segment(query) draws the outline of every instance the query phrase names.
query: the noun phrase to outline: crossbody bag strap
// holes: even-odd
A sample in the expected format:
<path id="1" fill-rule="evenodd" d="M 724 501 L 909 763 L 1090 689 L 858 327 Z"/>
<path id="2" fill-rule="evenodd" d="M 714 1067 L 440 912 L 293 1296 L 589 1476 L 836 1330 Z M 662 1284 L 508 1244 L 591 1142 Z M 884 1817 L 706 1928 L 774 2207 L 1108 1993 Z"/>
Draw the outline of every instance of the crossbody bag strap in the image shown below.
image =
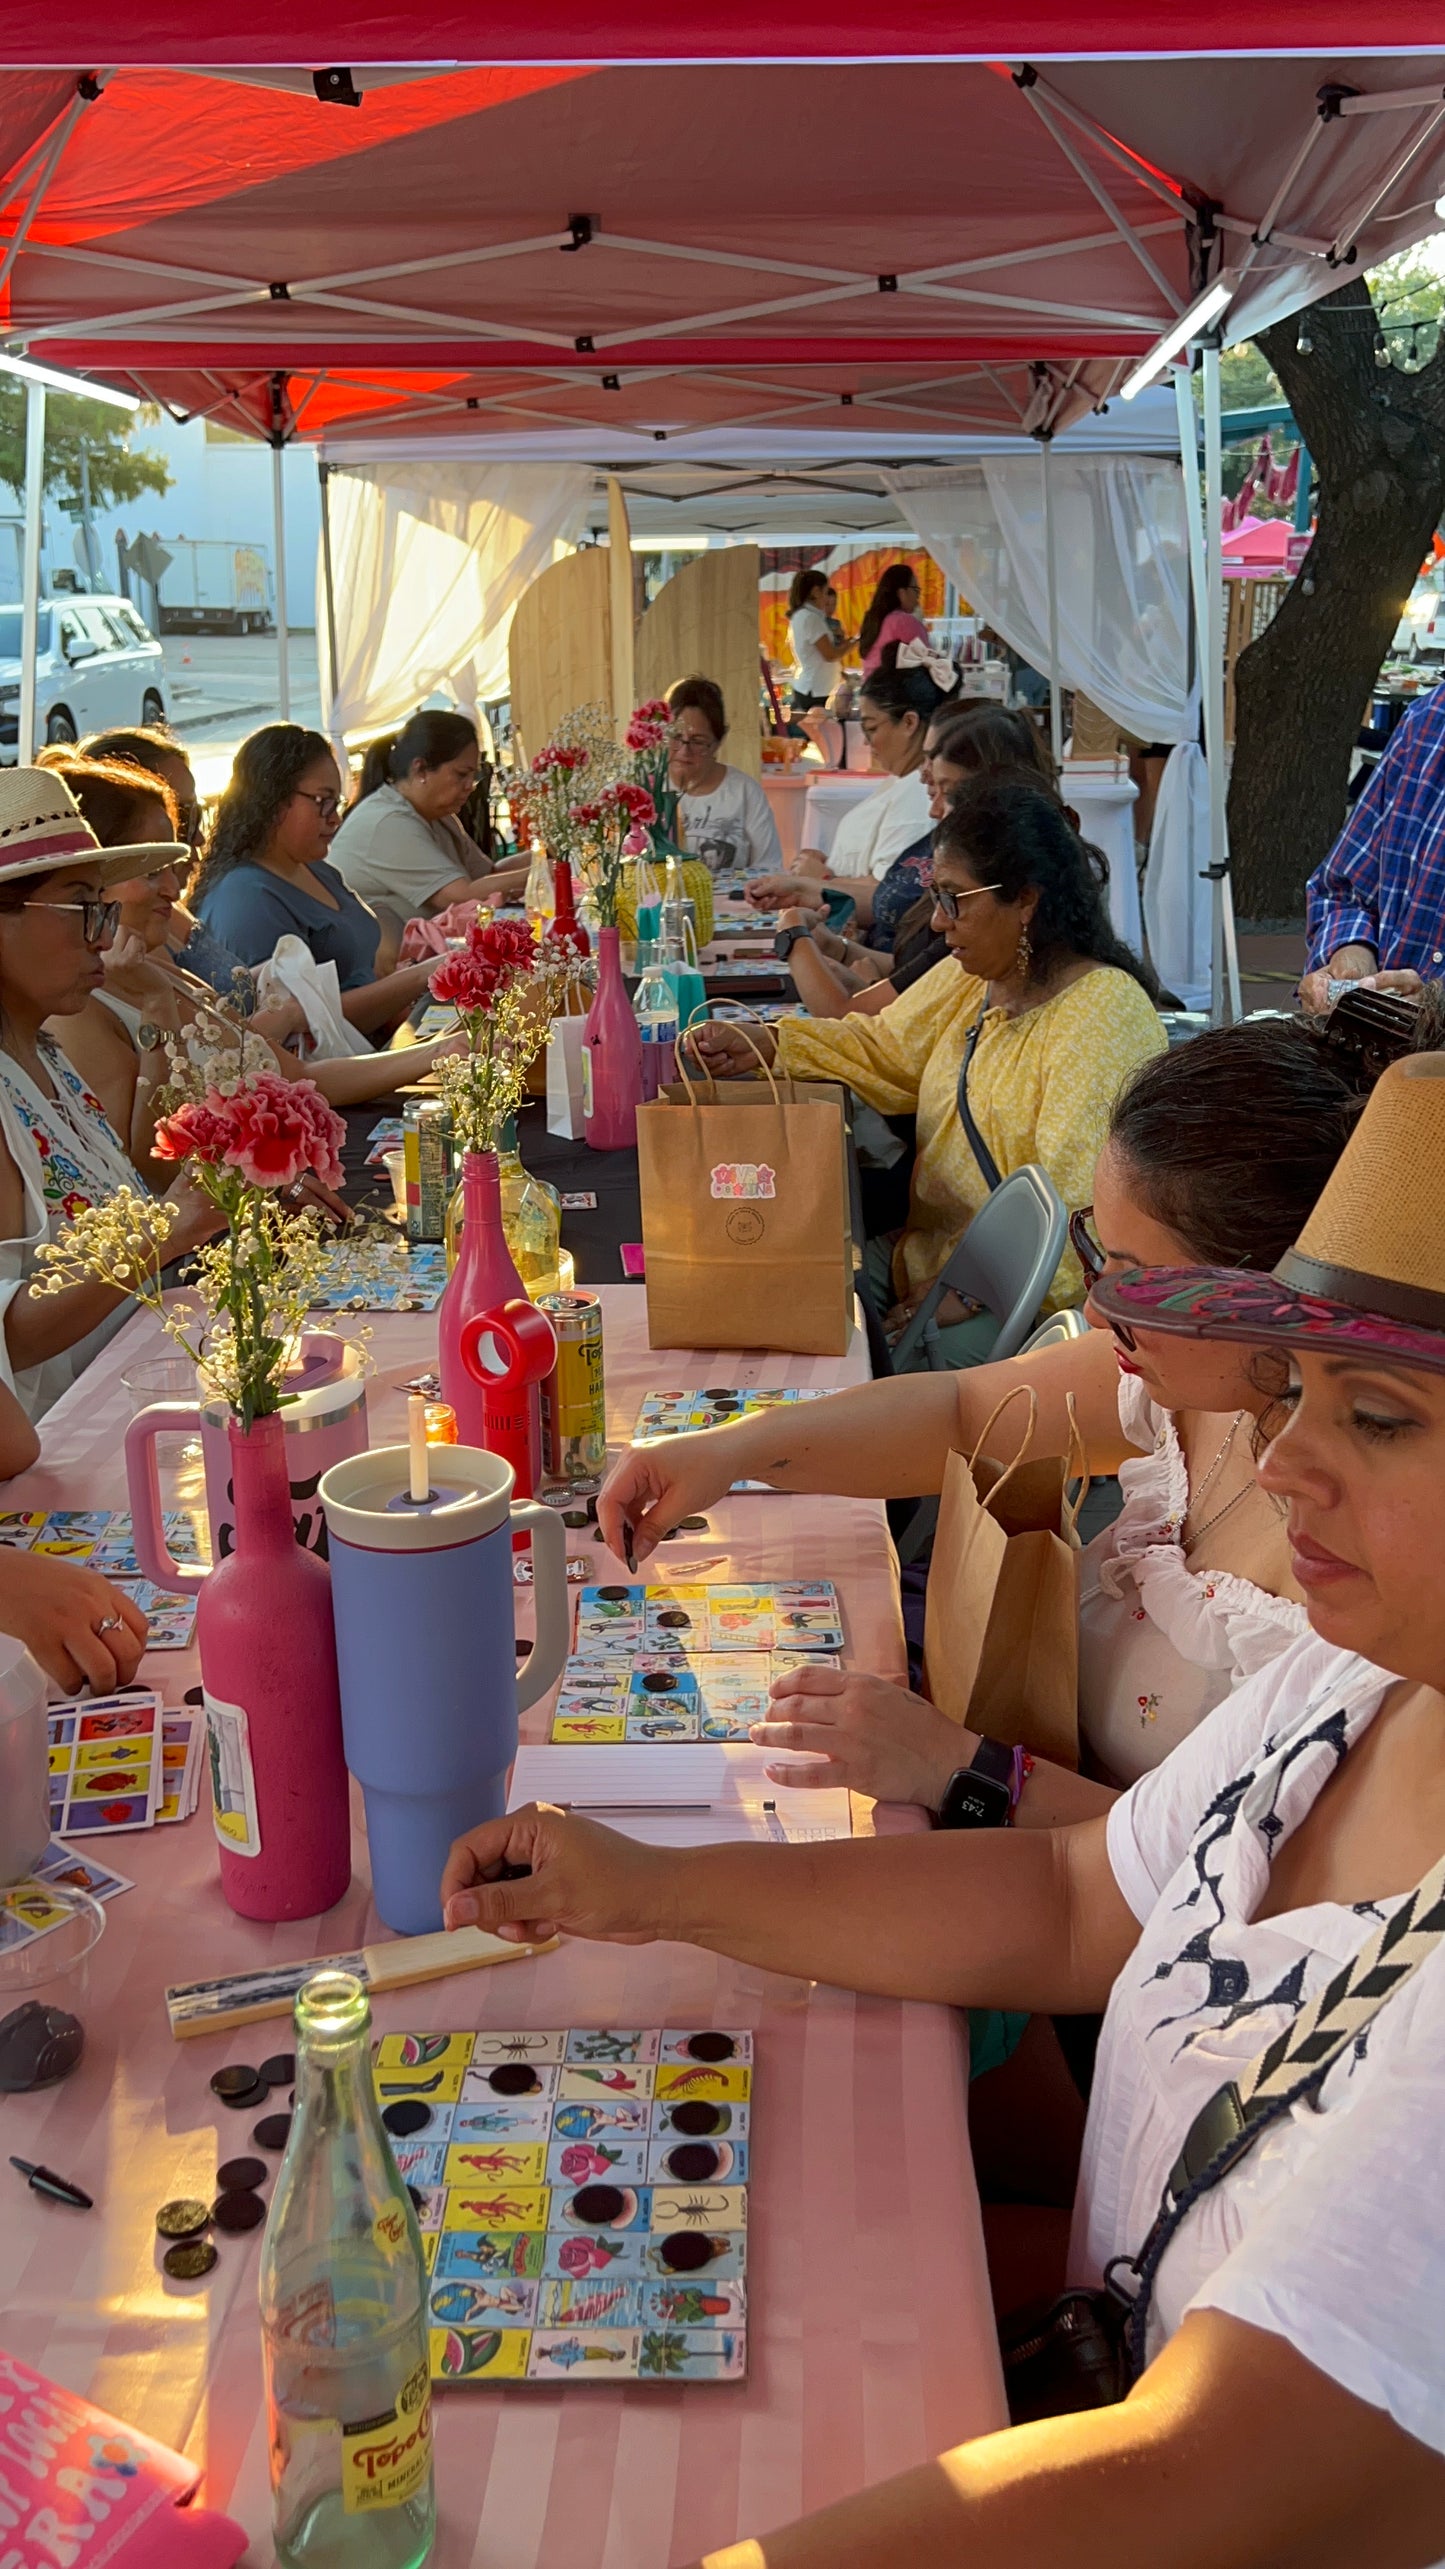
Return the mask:
<path id="1" fill-rule="evenodd" d="M 1379 2012 L 1445 1939 L 1445 1861 L 1443 1857 L 1361 1950 L 1248 2066 L 1239 2080 L 1220 2087 L 1194 2119 L 1166 2183 L 1151 2232 L 1137 2256 L 1112 2259 L 1105 2279 L 1110 2289 L 1130 2303 L 1127 2342 L 1134 2378 L 1144 2369 L 1150 2300 L 1160 2263 L 1191 2209 L 1247 2155 L 1262 2132 L 1321 2086 L 1330 2068 L 1361 2036 Z M 1137 2279 L 1132 2295 L 1115 2280 L 1117 2270 L 1131 2268 Z"/>
<path id="2" fill-rule="evenodd" d="M 970 1030 L 964 1049 L 957 1087 L 957 1107 L 958 1115 L 976 1162 L 990 1193 L 995 1192 L 1002 1183 L 1002 1176 L 972 1114 L 968 1096 L 968 1074 L 984 1026 L 981 1014 Z"/>

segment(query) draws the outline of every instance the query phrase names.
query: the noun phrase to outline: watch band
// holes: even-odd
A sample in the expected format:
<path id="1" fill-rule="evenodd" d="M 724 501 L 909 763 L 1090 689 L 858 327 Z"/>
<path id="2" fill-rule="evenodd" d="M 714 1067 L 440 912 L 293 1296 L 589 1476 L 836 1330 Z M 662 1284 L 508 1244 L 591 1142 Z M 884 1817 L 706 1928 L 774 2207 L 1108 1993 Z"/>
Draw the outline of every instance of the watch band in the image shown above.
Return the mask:
<path id="1" fill-rule="evenodd" d="M 774 942 L 774 953 L 780 959 L 785 961 L 789 959 L 794 945 L 801 940 L 811 940 L 812 930 L 806 925 L 794 924 L 776 931 Z"/>

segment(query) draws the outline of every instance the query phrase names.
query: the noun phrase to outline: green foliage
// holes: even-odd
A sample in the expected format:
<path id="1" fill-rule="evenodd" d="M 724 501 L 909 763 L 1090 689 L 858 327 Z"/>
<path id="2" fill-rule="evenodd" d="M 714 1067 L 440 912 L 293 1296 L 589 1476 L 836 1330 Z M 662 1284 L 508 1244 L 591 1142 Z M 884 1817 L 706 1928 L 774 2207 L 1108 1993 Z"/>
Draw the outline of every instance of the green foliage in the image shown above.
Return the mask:
<path id="1" fill-rule="evenodd" d="M 1285 398 L 1277 377 L 1254 341 L 1247 341 L 1221 352 L 1220 365 L 1221 405 L 1225 412 L 1282 403 Z M 1195 380 L 1196 399 L 1202 399 L 1201 381 L 1197 373 Z"/>
<path id="2" fill-rule="evenodd" d="M 1441 315 L 1445 307 L 1445 281 L 1419 248 L 1399 255 L 1371 273 L 1367 281 L 1393 365 L 1407 372 L 1416 372 L 1432 360 L 1439 344 Z"/>
<path id="3" fill-rule="evenodd" d="M 144 491 L 166 492 L 173 478 L 162 454 L 130 444 L 128 417 L 108 405 L 50 391 L 46 400 L 45 488 L 65 506 L 78 507 L 81 494 L 81 448 L 88 458 L 92 507 L 98 511 L 135 500 Z M 13 379 L 0 382 L 0 480 L 18 496 L 23 492 L 25 472 L 25 390 Z"/>

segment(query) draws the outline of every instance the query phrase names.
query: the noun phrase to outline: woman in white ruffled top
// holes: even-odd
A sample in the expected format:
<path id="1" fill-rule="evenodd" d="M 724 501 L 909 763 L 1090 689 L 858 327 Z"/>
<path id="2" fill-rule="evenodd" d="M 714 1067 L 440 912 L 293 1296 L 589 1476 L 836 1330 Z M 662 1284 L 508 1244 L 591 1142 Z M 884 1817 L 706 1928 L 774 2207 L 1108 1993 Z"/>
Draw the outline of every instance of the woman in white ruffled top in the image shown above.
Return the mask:
<path id="1" fill-rule="evenodd" d="M 680 1517 L 710 1507 L 735 1480 L 754 1477 L 786 1489 L 898 1498 L 940 1491 L 950 1451 L 973 1449 L 1006 1393 L 1028 1385 L 1037 1401 L 1033 1456 L 1067 1453 L 1071 1405 L 1092 1472 L 1120 1475 L 1123 1511 L 1083 1552 L 1080 1567 L 1080 1773 L 1040 1762 L 1013 1778 L 1015 1822 L 1052 1828 L 1092 1814 L 1167 1755 L 1231 1691 L 1307 1628 L 1279 1512 L 1254 1475 L 1255 1448 L 1267 1428 L 1272 1386 L 1246 1348 L 1141 1332 L 1131 1348 L 1097 1328 L 1066 1344 L 972 1371 L 881 1380 L 798 1407 L 631 1449 L 617 1463 L 598 1504 L 604 1534 L 619 1541 L 625 1514 L 640 1560 Z M 1095 1203 L 1070 1226 L 1086 1270 L 1199 1262 L 1269 1270 L 1299 1232 L 1347 1140 L 1384 1050 L 1362 1046 L 1339 1011 L 1333 1037 L 1281 1018 L 1210 1032 L 1145 1064 L 1123 1090 L 1095 1176 Z M 779 1753 L 775 1781 L 834 1785 L 937 1810 L 951 1776 L 972 1762 L 981 1742 L 906 1688 L 860 1672 L 801 1667 L 780 1678 L 755 1740 Z M 1004 1418 L 989 1449 L 1007 1458 L 1019 1434 Z M 1411 1019 L 1403 1010 L 1394 1048 L 1410 1047 Z"/>

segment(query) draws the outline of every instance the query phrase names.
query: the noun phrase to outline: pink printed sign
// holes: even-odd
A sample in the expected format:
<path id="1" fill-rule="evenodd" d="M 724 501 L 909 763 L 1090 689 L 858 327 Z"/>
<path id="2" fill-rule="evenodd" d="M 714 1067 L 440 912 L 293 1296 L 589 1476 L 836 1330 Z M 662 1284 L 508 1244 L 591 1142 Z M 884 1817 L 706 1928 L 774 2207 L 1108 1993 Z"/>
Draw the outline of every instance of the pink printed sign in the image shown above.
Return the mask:
<path id="1" fill-rule="evenodd" d="M 243 2530 L 224 2516 L 185 2505 L 202 2477 L 197 2466 L 0 2352 L 0 2569 L 104 2569 L 121 2560 L 128 2569 L 231 2569 L 247 2547 Z"/>

